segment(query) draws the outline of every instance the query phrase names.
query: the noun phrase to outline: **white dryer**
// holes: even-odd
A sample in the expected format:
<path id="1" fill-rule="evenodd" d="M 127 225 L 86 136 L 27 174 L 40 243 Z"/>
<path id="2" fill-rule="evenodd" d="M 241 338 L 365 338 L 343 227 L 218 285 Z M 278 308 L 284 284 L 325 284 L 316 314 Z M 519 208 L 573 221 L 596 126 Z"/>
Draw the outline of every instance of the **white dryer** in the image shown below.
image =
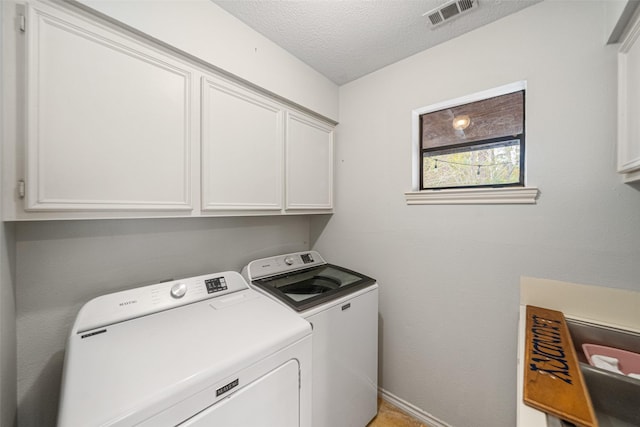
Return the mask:
<path id="1" fill-rule="evenodd" d="M 248 286 L 237 272 L 224 272 L 152 285 L 107 295 L 89 301 L 79 313 L 67 342 L 58 423 L 59 427 L 122 426 L 209 426 L 242 427 L 265 426 L 309 427 L 311 422 L 311 329 L 308 322 Z"/>
<path id="2" fill-rule="evenodd" d="M 291 309 L 313 325 L 313 373 L 312 377 L 313 413 L 312 427 L 364 427 L 377 414 L 378 326 L 378 285 L 374 279 L 351 270 L 327 263 L 316 251 L 307 251 L 276 256 L 252 261 L 243 269 L 242 274 L 255 288 Z"/>

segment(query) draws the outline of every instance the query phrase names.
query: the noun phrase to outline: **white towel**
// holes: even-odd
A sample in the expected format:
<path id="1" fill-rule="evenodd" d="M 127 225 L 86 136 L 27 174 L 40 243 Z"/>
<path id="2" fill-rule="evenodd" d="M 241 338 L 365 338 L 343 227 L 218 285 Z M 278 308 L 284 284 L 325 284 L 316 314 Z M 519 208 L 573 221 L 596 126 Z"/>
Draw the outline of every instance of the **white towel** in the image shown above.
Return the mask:
<path id="1" fill-rule="evenodd" d="M 602 369 L 620 374 L 623 374 L 618 367 L 620 361 L 616 358 L 602 355 L 591 355 L 591 360 L 594 365 L 595 366 Z"/>
<path id="2" fill-rule="evenodd" d="M 619 361 L 617 358 L 601 355 L 592 355 L 591 360 L 596 367 L 609 371 L 620 374 L 625 375 L 619 368 Z M 640 379 L 640 374 L 636 373 L 629 373 L 628 376 L 635 379 Z"/>

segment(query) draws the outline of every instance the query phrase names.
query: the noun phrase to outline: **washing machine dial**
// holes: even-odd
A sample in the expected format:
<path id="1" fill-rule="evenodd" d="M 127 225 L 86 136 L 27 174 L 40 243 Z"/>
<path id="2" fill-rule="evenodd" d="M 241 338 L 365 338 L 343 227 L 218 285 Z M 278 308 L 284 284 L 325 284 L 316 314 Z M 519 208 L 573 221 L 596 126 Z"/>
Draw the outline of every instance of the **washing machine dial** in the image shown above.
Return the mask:
<path id="1" fill-rule="evenodd" d="M 177 299 L 181 298 L 186 294 L 187 290 L 187 285 L 184 283 L 175 283 L 171 288 L 171 289 L 170 293 L 172 297 Z"/>
<path id="2" fill-rule="evenodd" d="M 289 266 L 293 265 L 295 260 L 294 259 L 292 256 L 287 256 L 284 260 L 285 264 L 289 265 Z"/>

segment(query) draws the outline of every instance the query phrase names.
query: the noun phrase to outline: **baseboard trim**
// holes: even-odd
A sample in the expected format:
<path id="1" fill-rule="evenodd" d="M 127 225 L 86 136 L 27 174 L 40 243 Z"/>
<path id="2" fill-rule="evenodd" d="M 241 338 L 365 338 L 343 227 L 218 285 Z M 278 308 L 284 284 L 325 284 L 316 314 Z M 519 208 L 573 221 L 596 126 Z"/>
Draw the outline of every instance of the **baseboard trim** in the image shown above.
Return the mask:
<path id="1" fill-rule="evenodd" d="M 408 402 L 379 387 L 378 392 L 382 399 L 399 408 L 399 409 L 431 427 L 453 427 L 448 424 Z"/>

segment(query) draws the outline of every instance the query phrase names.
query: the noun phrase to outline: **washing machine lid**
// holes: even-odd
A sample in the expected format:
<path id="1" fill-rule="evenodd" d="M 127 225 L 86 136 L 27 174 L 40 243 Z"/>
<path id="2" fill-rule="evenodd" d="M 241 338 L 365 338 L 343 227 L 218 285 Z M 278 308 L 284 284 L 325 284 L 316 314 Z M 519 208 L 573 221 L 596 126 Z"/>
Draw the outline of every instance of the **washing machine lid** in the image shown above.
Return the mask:
<path id="1" fill-rule="evenodd" d="M 326 263 L 322 257 L 316 251 L 310 251 L 283 255 L 253 261 L 243 270 L 253 285 L 260 288 L 299 312 L 312 308 L 374 284 L 374 279 L 346 268 Z"/>
<path id="2" fill-rule="evenodd" d="M 311 334 L 310 325 L 300 317 L 266 297 L 250 289 L 238 273 L 226 272 L 145 287 L 109 295 L 90 301 L 81 310 L 68 340 L 63 377 L 59 419 L 59 426 L 128 425 L 136 424 L 204 389 L 225 381 L 239 371 Z M 178 289 L 178 296 L 186 286 L 186 294 L 179 298 L 172 297 L 170 293 Z M 230 382 L 229 389 L 236 387 Z"/>

